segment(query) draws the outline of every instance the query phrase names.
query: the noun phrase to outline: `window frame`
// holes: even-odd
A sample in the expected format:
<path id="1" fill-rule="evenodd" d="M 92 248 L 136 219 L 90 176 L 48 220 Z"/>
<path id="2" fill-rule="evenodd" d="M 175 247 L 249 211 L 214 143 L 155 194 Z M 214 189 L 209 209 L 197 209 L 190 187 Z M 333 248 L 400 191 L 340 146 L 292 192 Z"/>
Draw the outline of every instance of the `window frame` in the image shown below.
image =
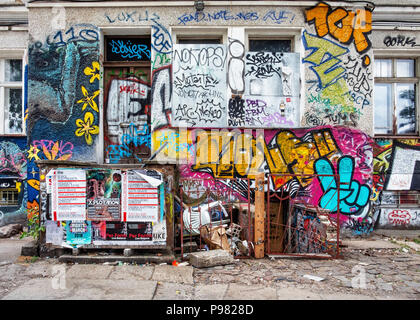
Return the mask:
<path id="1" fill-rule="evenodd" d="M 26 136 L 25 109 L 25 83 L 24 85 L 25 73 L 24 52 L 18 51 L 20 52 L 1 53 L 0 56 L 0 136 L 9 136 L 22 137 Z M 8 114 L 6 98 L 6 89 L 20 89 L 22 93 L 21 102 L 21 107 L 22 131 L 19 133 L 6 133 L 6 121 Z M 20 81 L 6 81 L 5 77 L 6 67 L 6 60 L 20 60 L 22 63 L 22 77 Z"/>
<path id="2" fill-rule="evenodd" d="M 256 50 L 251 50 L 250 45 L 250 41 L 253 40 L 262 40 L 260 41 L 269 40 L 289 40 L 290 42 L 290 51 L 286 52 L 289 53 L 293 53 L 294 51 L 294 41 L 293 37 L 275 36 L 265 36 L 261 35 L 257 36 L 255 35 L 251 35 L 253 36 L 248 36 L 247 39 L 246 51 L 254 51 Z"/>
<path id="3" fill-rule="evenodd" d="M 0 191 L 0 205 L 6 207 L 11 207 L 18 206 L 19 204 L 19 192 L 17 188 L 1 188 Z M 3 203 L 3 198 L 6 197 L 7 199 L 6 203 Z"/>
<path id="4" fill-rule="evenodd" d="M 140 68 L 147 69 L 147 81 L 140 79 L 142 81 L 151 83 L 152 79 L 152 64 L 153 54 L 151 50 L 151 57 L 149 61 L 107 61 L 107 38 L 132 38 L 136 37 L 141 38 L 147 38 L 152 42 L 152 33 L 150 28 L 146 29 L 135 29 L 128 32 L 124 29 L 116 29 L 110 30 L 104 29 L 101 35 L 101 46 L 102 52 L 101 74 L 102 74 L 100 87 L 103 88 L 101 95 L 100 101 L 102 114 L 100 127 L 102 128 L 101 140 L 101 147 L 102 163 L 109 164 L 106 152 L 107 144 L 106 144 L 104 135 L 107 128 L 107 111 L 106 107 L 107 99 L 106 95 L 109 84 L 105 82 L 106 76 L 106 70 L 109 68 L 128 68 L 130 73 L 131 74 L 135 74 L 135 70 Z M 129 159 L 120 163 L 122 164 L 129 164 L 136 163 L 135 157 L 126 159 Z M 146 154 L 139 154 L 143 158 L 149 158 L 152 150 L 151 150 Z M 151 118 L 149 116 L 147 122 L 150 129 L 151 123 Z M 114 76 L 110 76 L 110 79 L 114 78 L 118 78 L 118 75 Z"/>
<path id="5" fill-rule="evenodd" d="M 384 190 L 383 193 L 394 201 L 383 204 L 382 203 L 378 206 L 384 208 L 396 208 L 398 209 L 403 208 L 408 208 L 412 209 L 414 208 L 418 208 L 420 204 L 420 191 L 416 190 L 400 190 L 396 191 L 390 190 L 388 191 Z M 412 201 L 409 200 L 410 196 L 414 200 Z"/>
<path id="6" fill-rule="evenodd" d="M 406 56 L 384 55 L 378 55 L 373 58 L 376 60 L 391 60 L 391 77 L 374 77 L 374 87 L 378 84 L 391 84 L 392 117 L 391 122 L 391 133 L 377 133 L 375 125 L 375 109 L 373 113 L 373 132 L 375 138 L 402 138 L 406 137 L 411 138 L 419 136 L 419 111 L 420 73 L 419 66 L 420 60 L 417 56 L 411 57 Z M 415 119 L 416 121 L 414 133 L 406 133 L 398 134 L 397 121 L 397 117 L 396 113 L 397 109 L 395 89 L 397 84 L 414 84 L 415 92 L 415 113 L 416 111 Z M 414 77 L 397 77 L 396 70 L 397 60 L 414 60 Z M 373 108 L 376 108 L 375 104 Z M 373 96 L 373 101 L 375 97 Z"/>
<path id="7" fill-rule="evenodd" d="M 172 35 L 173 44 L 179 44 L 179 39 L 183 40 L 187 39 L 192 40 L 202 40 L 209 39 L 213 40 L 215 39 L 219 39 L 221 45 L 228 43 L 227 38 L 228 40 L 228 29 L 225 27 L 211 27 L 213 28 L 198 26 L 193 28 L 189 27 L 172 27 L 170 31 Z M 205 44 L 205 42 L 202 43 Z"/>
<path id="8" fill-rule="evenodd" d="M 300 51 L 301 45 L 301 35 L 302 29 L 298 27 L 284 28 L 262 27 L 246 27 L 245 30 L 245 52 L 250 51 L 249 45 L 250 41 L 248 40 L 290 40 L 291 44 L 290 53 L 295 53 Z"/>

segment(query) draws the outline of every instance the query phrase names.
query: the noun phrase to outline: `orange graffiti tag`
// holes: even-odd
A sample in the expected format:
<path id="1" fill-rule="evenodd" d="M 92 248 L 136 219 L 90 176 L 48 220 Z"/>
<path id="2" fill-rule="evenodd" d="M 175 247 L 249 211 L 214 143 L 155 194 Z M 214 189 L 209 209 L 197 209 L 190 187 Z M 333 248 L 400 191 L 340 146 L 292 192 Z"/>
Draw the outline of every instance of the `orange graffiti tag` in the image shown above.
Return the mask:
<path id="1" fill-rule="evenodd" d="M 337 8 L 333 10 L 331 8 L 328 4 L 321 2 L 316 5 L 316 6 L 306 10 L 306 22 L 315 25 L 316 32 L 319 37 L 323 37 L 328 34 L 335 39 L 344 44 L 348 44 L 353 40 L 355 46 L 358 53 L 362 53 L 369 49 L 371 45 L 371 43 L 367 36 L 372 31 L 372 12 L 365 9 L 358 9 L 354 11 L 347 10 L 343 8 Z"/>

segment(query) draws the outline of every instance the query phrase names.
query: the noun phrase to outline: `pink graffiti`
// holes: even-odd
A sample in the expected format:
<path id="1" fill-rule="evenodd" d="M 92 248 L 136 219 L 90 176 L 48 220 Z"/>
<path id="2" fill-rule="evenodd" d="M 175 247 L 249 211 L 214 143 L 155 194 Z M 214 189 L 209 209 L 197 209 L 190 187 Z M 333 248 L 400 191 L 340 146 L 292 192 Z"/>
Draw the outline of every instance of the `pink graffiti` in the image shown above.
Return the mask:
<path id="1" fill-rule="evenodd" d="M 18 153 L 14 154 L 10 154 L 6 156 L 0 158 L 0 173 L 7 172 L 17 173 L 21 177 L 23 176 L 21 172 L 22 168 L 26 165 L 26 161 L 24 153 Z"/>

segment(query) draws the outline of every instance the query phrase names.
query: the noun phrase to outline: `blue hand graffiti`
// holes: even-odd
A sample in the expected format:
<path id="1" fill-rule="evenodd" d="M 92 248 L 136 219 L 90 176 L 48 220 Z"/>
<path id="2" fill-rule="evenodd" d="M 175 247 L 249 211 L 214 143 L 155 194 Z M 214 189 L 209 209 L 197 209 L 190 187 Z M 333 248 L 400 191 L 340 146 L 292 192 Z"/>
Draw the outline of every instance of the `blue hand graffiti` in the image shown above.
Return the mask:
<path id="1" fill-rule="evenodd" d="M 314 164 L 314 169 L 316 174 L 326 176 L 318 176 L 323 192 L 324 193 L 319 202 L 319 206 L 332 212 L 337 212 L 337 205 L 339 204 L 340 213 L 352 215 L 356 215 L 362 211 L 369 201 L 371 190 L 366 184 L 361 185 L 358 181 L 352 179 L 354 172 L 354 161 L 352 157 L 348 156 L 344 156 L 339 159 L 337 166 L 339 190 L 338 191 L 335 171 L 332 164 L 328 159 L 322 158 L 316 160 Z"/>

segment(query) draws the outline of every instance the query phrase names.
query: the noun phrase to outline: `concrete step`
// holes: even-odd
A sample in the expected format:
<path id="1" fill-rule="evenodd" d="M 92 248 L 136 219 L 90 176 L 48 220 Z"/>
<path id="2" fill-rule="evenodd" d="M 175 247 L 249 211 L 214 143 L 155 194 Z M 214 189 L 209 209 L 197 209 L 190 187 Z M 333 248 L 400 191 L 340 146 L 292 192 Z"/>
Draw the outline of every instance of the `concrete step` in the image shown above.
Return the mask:
<path id="1" fill-rule="evenodd" d="M 155 263 L 159 264 L 162 263 L 171 263 L 175 260 L 175 256 L 171 254 L 166 254 L 158 255 L 154 254 L 146 255 L 131 255 L 133 256 L 115 255 L 106 256 L 78 255 L 65 254 L 58 258 L 59 262 L 68 263 L 91 264 L 116 263 L 120 261 L 124 263 L 134 263 L 138 264 Z"/>

